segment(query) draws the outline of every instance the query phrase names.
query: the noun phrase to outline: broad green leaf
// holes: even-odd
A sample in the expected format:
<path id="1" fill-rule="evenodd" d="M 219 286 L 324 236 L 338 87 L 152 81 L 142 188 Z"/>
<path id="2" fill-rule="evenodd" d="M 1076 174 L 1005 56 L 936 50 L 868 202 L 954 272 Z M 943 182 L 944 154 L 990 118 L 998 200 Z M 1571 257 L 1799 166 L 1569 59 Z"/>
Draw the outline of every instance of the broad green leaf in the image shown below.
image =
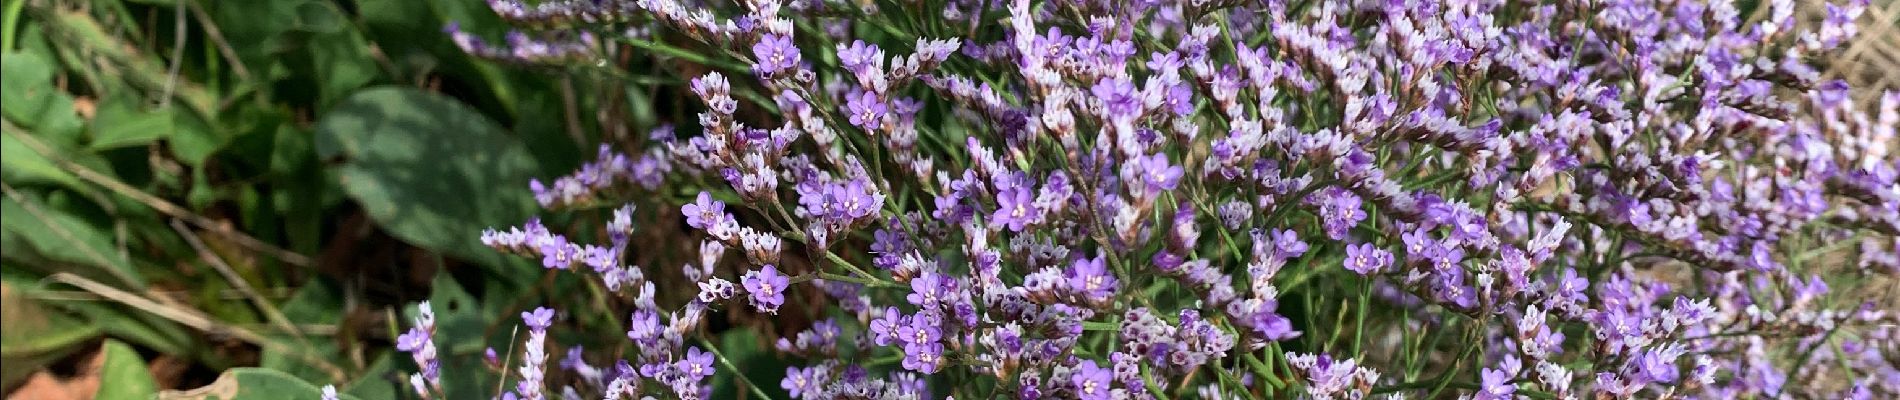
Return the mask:
<path id="1" fill-rule="evenodd" d="M 31 52 L 8 52 L 0 56 L 0 70 L 7 71 L 0 75 L 0 105 L 0 115 L 24 128 L 37 134 L 44 141 L 71 143 L 83 128 L 83 122 L 74 111 L 72 98 L 53 85 L 52 79 L 56 66 L 53 61 L 40 54 Z"/>
<path id="2" fill-rule="evenodd" d="M 158 394 L 157 399 L 166 400 L 321 400 L 322 393 L 319 387 L 298 379 L 282 372 L 259 368 L 235 368 L 225 372 L 211 384 L 200 388 L 184 391 L 165 391 Z M 355 397 L 346 393 L 338 393 L 339 399 L 355 400 Z"/>
<path id="3" fill-rule="evenodd" d="M 149 399 L 157 393 L 157 385 L 144 360 L 132 347 L 116 340 L 106 340 L 103 346 L 104 363 L 99 374 L 102 383 L 94 398 L 101 400 L 142 400 Z"/>
<path id="4" fill-rule="evenodd" d="M 38 209 L 39 213 L 28 212 L 26 207 L 10 198 L 0 198 L 0 212 L 8 217 L 0 219 L 0 227 L 18 234 L 39 254 L 52 260 L 104 268 L 101 272 L 109 275 L 119 282 L 133 288 L 143 288 L 145 283 L 138 271 L 129 262 L 119 257 L 110 235 L 104 229 L 62 210 L 41 205 Z"/>
<path id="5" fill-rule="evenodd" d="M 0 74 L 0 84 L 4 84 L 4 88 L 0 92 L 0 104 L 5 104 L 0 111 L 7 119 L 23 125 L 33 125 L 51 103 L 51 98 L 60 95 L 57 88 L 52 85 L 52 78 L 55 72 L 53 63 L 41 55 L 36 53 L 7 51 L 4 55 L 0 55 L 0 70 L 5 70 L 6 74 Z"/>
<path id="6" fill-rule="evenodd" d="M 314 35 L 306 45 L 313 63 L 320 96 L 319 109 L 342 100 L 351 93 L 372 82 L 381 72 L 372 60 L 369 44 L 360 33 L 353 30 L 340 30 Z"/>
<path id="7" fill-rule="evenodd" d="M 453 99 L 409 88 L 385 87 L 360 91 L 331 110 L 318 123 L 316 148 L 321 160 L 342 161 L 335 171 L 343 189 L 392 235 L 414 245 L 473 261 L 499 270 L 506 262 L 493 250 L 480 245 L 477 235 L 483 228 L 518 224 L 534 213 L 535 205 L 524 185 L 537 171 L 537 164 L 520 143 L 482 115 Z"/>
<path id="8" fill-rule="evenodd" d="M 112 96 L 100 104 L 95 118 L 90 125 L 91 141 L 87 148 L 95 151 L 122 147 L 142 145 L 170 137 L 173 131 L 174 119 L 172 110 L 147 110 L 140 106 L 138 99 L 127 96 Z"/>
<path id="9" fill-rule="evenodd" d="M 176 158 L 184 164 L 194 167 L 202 166 L 209 157 L 228 142 L 228 138 L 194 113 L 180 112 L 173 114 L 174 133 L 169 143 L 169 147 Z"/>
<path id="10" fill-rule="evenodd" d="M 56 163 L 30 148 L 11 135 L 0 136 L 0 176 L 10 183 L 41 182 L 52 182 L 69 188 L 82 186 L 78 178 L 59 168 Z"/>

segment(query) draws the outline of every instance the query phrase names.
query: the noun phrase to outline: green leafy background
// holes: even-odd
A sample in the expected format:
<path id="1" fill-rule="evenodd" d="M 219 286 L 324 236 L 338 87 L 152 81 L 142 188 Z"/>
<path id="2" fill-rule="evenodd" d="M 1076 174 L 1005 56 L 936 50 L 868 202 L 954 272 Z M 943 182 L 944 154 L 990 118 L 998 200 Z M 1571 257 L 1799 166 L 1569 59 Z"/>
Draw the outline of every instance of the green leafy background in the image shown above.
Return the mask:
<path id="1" fill-rule="evenodd" d="M 316 387 L 333 384 L 354 399 L 409 398 L 406 376 L 416 366 L 390 346 L 421 300 L 434 300 L 442 321 L 444 362 L 459 370 L 488 371 L 481 354 L 489 347 L 508 349 L 520 309 L 562 293 L 585 293 L 584 285 L 571 277 L 545 279 L 538 266 L 488 250 L 477 241 L 481 229 L 519 224 L 537 212 L 526 183 L 570 170 L 608 138 L 598 118 L 568 118 L 574 110 L 591 110 L 605 100 L 585 88 L 604 87 L 599 72 L 517 68 L 468 57 L 441 32 L 451 21 L 483 37 L 499 38 L 505 28 L 482 1 L 438 0 L 395 1 L 0 0 L 0 131 L 0 215 L 0 285 L 5 285 L 4 330 L 0 336 L 0 394 L 19 389 L 32 377 L 98 359 L 99 398 L 316 398 Z M 630 113 L 612 123 L 650 129 L 660 119 L 647 96 L 655 86 L 618 83 L 612 94 Z M 490 398 L 496 382 L 468 382 L 448 389 L 453 398 Z M 589 315 L 588 323 L 611 332 L 613 315 Z M 154 375 L 160 365 L 183 365 L 182 372 Z"/>

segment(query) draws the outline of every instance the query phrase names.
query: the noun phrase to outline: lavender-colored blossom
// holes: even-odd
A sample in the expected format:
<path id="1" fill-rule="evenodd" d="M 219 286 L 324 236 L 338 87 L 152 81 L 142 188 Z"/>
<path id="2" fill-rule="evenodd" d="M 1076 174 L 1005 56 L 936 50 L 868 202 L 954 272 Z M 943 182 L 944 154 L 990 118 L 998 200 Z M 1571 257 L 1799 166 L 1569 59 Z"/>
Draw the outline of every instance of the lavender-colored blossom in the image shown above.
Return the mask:
<path id="1" fill-rule="evenodd" d="M 1324 224 L 1325 231 L 1328 237 L 1334 240 L 1343 240 L 1350 229 L 1357 225 L 1366 218 L 1366 214 L 1361 210 L 1362 200 L 1355 194 L 1342 188 L 1334 187 L 1323 191 L 1318 195 L 1319 209 L 1319 214 Z"/>
<path id="2" fill-rule="evenodd" d="M 1480 389 L 1477 393 L 1476 399 L 1487 400 L 1512 400 L 1517 387 L 1510 383 L 1512 377 L 1509 372 L 1497 369 L 1486 368 L 1481 371 L 1481 378 Z"/>
<path id="3" fill-rule="evenodd" d="M 1106 78 L 1097 82 L 1090 90 L 1095 97 L 1102 100 L 1106 108 L 1108 117 L 1120 119 L 1136 117 L 1142 110 L 1142 102 L 1133 83 L 1121 78 Z"/>
<path id="4" fill-rule="evenodd" d="M 1146 157 L 1141 157 L 1136 161 L 1140 163 L 1141 179 L 1149 191 L 1155 192 L 1173 190 L 1178 186 L 1183 173 L 1182 167 L 1171 165 L 1165 154 L 1157 153 Z"/>
<path id="5" fill-rule="evenodd" d="M 944 347 L 939 343 L 910 343 L 905 345 L 903 350 L 905 355 L 901 366 L 907 370 L 928 374 L 933 374 L 940 370 L 944 361 L 943 355 Z"/>
<path id="6" fill-rule="evenodd" d="M 766 34 L 761 37 L 757 43 L 753 45 L 751 49 L 756 61 L 753 67 L 754 72 L 767 76 L 775 75 L 787 70 L 797 68 L 800 61 L 800 54 L 791 37 L 774 34 Z"/>
<path id="7" fill-rule="evenodd" d="M 1011 231 L 1019 232 L 1029 225 L 1040 220 L 1040 210 L 1035 207 L 1032 191 L 1027 187 L 1017 187 L 1007 190 L 1001 190 L 997 195 L 998 208 L 991 218 L 991 223 L 997 226 L 1008 227 Z"/>
<path id="8" fill-rule="evenodd" d="M 698 380 L 713 376 L 715 372 L 714 365 L 714 354 L 710 352 L 705 352 L 695 346 L 689 348 L 684 357 L 675 364 L 675 369 L 689 378 Z"/>
<path id="9" fill-rule="evenodd" d="M 1084 360 L 1072 374 L 1071 383 L 1079 399 L 1086 400 L 1107 400 L 1112 398 L 1111 394 L 1113 378 L 1113 370 L 1099 367 L 1094 360 Z"/>
<path id="10" fill-rule="evenodd" d="M 847 100 L 844 111 L 852 125 L 867 131 L 877 131 L 882 128 L 884 119 L 889 109 L 887 105 L 880 99 L 878 94 L 870 91 L 859 91 L 845 96 Z"/>
<path id="11" fill-rule="evenodd" d="M 721 224 L 726 220 L 731 219 L 730 214 L 725 213 L 725 203 L 712 199 L 710 193 L 701 191 L 694 202 L 681 206 L 681 212 L 686 218 L 687 224 L 695 229 L 710 230 Z"/>
<path id="12" fill-rule="evenodd" d="M 912 292 L 906 298 L 911 304 L 930 309 L 936 309 L 942 301 L 946 299 L 955 282 L 934 271 L 926 271 L 919 277 L 910 281 Z"/>
<path id="13" fill-rule="evenodd" d="M 1093 258 L 1078 258 L 1067 272 L 1067 285 L 1070 290 L 1088 300 L 1093 301 L 1102 301 L 1112 296 L 1117 289 L 1119 282 L 1108 270 L 1103 256 L 1099 255 Z"/>
<path id="14" fill-rule="evenodd" d="M 551 326 L 554 313 L 552 309 L 538 306 L 535 310 L 523 311 L 521 315 L 525 325 L 529 328 L 528 337 L 523 346 L 522 363 L 517 369 L 520 378 L 515 391 L 521 399 L 538 400 L 546 398 L 545 366 L 547 361 L 546 346 L 547 327 Z"/>
<path id="15" fill-rule="evenodd" d="M 881 72 L 884 54 L 875 44 L 870 44 L 860 40 L 855 40 L 847 46 L 841 43 L 837 54 L 841 64 L 849 71 L 856 75 L 862 75 Z"/>
<path id="16" fill-rule="evenodd" d="M 424 301 L 417 305 L 417 316 L 414 320 L 415 324 L 411 329 L 397 338 L 396 345 L 397 350 L 409 353 L 421 371 L 412 377 L 416 384 L 418 391 L 425 391 L 423 383 L 430 387 L 440 388 L 440 370 L 437 357 L 437 350 L 433 340 L 435 329 L 435 317 L 430 302 Z"/>
<path id="17" fill-rule="evenodd" d="M 473 56 L 512 63 L 689 77 L 699 132 L 597 135 L 634 148 L 609 148 L 568 175 L 522 182 L 541 207 L 569 215 L 480 233 L 482 245 L 553 269 L 595 275 L 629 310 L 624 368 L 589 371 L 574 345 L 563 374 L 541 374 L 553 312 L 523 315 L 531 332 L 503 398 L 577 397 L 581 387 L 610 398 L 709 397 L 710 356 L 685 345 L 739 288 L 714 274 L 728 247 L 741 247 L 751 268 L 738 282 L 756 310 L 820 316 L 809 328 L 770 342 L 782 355 L 804 360 L 779 383 L 795 398 L 937 398 L 930 385 L 1008 388 L 1002 397 L 1116 399 L 1259 394 L 1264 380 L 1234 354 L 1286 347 L 1305 332 L 1332 333 L 1303 347 L 1335 349 L 1417 343 L 1416 333 L 1479 327 L 1467 338 L 1355 359 L 1323 354 L 1267 354 L 1285 396 L 1331 399 L 1444 394 L 1380 376 L 1375 368 L 1411 371 L 1461 357 L 1479 365 L 1445 375 L 1473 380 L 1449 389 L 1473 397 L 1877 398 L 1897 393 L 1892 306 L 1846 298 L 1900 267 L 1900 165 L 1894 152 L 1900 93 L 1875 93 L 1820 66 L 1857 40 L 1867 0 L 1808 6 L 1773 0 L 1751 9 L 1724 2 L 1269 2 L 1219 5 L 1138 2 L 1126 5 L 951 1 L 930 12 L 950 23 L 921 38 L 884 28 L 918 28 L 901 13 L 833 9 L 836 2 L 488 1 L 512 32 L 495 44 L 454 26 L 446 36 Z M 705 231 L 700 258 L 678 263 L 698 296 L 660 296 L 662 280 L 628 261 L 666 257 L 670 236 L 635 234 L 631 204 L 608 217 L 601 207 L 698 191 L 680 210 L 691 229 Z M 395 340 L 419 365 L 409 385 L 424 397 L 440 395 L 432 322 L 419 321 Z M 681 65 L 599 44 L 689 41 L 706 60 Z M 811 259 L 812 298 L 786 304 L 791 278 L 774 267 L 794 254 Z M 744 225 L 712 195 L 724 189 L 760 212 Z M 823 59 L 803 60 L 799 42 L 836 44 Z M 1819 279 L 1841 267 L 1869 279 Z M 888 373 L 858 362 L 900 358 Z M 1338 283 L 1330 262 L 1361 276 Z M 727 80 L 735 58 L 754 72 Z M 1860 378 L 1838 386 L 1812 383 L 1840 375 Z"/>
<path id="18" fill-rule="evenodd" d="M 1378 248 L 1369 243 L 1362 243 L 1347 246 L 1344 264 L 1345 268 L 1362 276 L 1375 274 L 1384 270 L 1392 262 L 1392 256 L 1389 252 Z"/>
<path id="19" fill-rule="evenodd" d="M 776 314 L 779 307 L 784 304 L 785 299 L 784 292 L 790 283 L 790 277 L 780 274 L 776 267 L 772 265 L 766 265 L 762 269 L 748 272 L 742 279 L 743 284 L 750 297 L 751 304 L 761 312 L 767 312 Z"/>
<path id="20" fill-rule="evenodd" d="M 815 367 L 809 368 L 787 367 L 785 376 L 780 383 L 781 388 L 786 390 L 793 399 L 803 398 L 805 394 L 812 393 L 823 383 L 824 373 L 822 368 Z"/>

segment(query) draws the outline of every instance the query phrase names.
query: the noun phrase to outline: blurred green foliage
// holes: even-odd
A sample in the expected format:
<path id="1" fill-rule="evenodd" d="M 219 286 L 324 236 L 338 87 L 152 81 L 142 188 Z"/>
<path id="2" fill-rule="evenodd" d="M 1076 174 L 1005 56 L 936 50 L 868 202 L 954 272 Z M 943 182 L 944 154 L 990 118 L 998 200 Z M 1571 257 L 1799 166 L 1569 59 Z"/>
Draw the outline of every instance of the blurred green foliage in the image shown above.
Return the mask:
<path id="1" fill-rule="evenodd" d="M 601 100 L 571 88 L 597 78 L 584 71 L 555 74 L 507 68 L 467 57 L 440 30 L 452 21 L 477 34 L 499 37 L 501 25 L 481 1 L 443 0 L 400 1 L 6 0 L 0 6 L 3 131 L 0 137 L 0 281 L 5 285 L 5 334 L 0 339 L 0 390 L 16 387 L 25 377 L 74 354 L 104 353 L 102 398 L 148 398 L 159 391 L 209 385 L 197 392 L 168 392 L 163 398 L 244 397 L 249 393 L 315 398 L 314 388 L 328 383 L 366 400 L 403 397 L 409 360 L 388 347 L 416 301 L 433 298 L 450 334 L 441 337 L 444 356 L 461 368 L 480 368 L 486 346 L 507 346 L 509 332 L 491 329 L 508 322 L 535 269 L 487 250 L 475 239 L 482 227 L 520 223 L 534 210 L 525 181 L 571 168 L 604 137 L 587 137 L 610 123 L 653 124 L 653 112 L 643 98 L 632 102 L 632 119 L 574 117 Z M 160 357 L 182 360 L 200 372 L 179 382 L 154 382 L 145 363 Z M 480 304 L 456 280 L 478 284 Z M 474 398 L 490 389 L 460 388 Z M 614 96 L 637 97 L 639 85 Z"/>

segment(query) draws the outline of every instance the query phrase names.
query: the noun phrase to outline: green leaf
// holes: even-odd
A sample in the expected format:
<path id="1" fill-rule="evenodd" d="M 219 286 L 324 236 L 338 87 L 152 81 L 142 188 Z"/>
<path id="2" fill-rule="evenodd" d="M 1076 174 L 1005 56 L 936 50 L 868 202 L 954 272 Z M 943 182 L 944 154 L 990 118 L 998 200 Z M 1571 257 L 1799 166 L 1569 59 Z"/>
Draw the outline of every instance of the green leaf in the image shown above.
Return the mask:
<path id="1" fill-rule="evenodd" d="M 90 325 L 95 326 L 104 334 L 157 352 L 182 356 L 191 355 L 190 351 L 197 345 L 193 341 L 197 334 L 174 322 L 146 312 L 119 307 L 113 303 L 80 300 L 72 301 L 49 302 L 48 304 L 63 308 L 84 319 Z"/>
<path id="2" fill-rule="evenodd" d="M 5 118 L 39 135 L 43 141 L 71 142 L 83 128 L 83 122 L 74 111 L 72 98 L 53 85 L 52 78 L 56 70 L 51 60 L 41 54 L 30 52 L 8 52 L 0 56 L 0 69 L 7 72 L 0 75 L 0 104 L 5 104 L 0 111 Z"/>
<path id="3" fill-rule="evenodd" d="M 293 43 L 283 35 L 299 26 L 299 8 L 308 0 L 287 0 L 283 1 L 220 1 L 203 3 L 214 22 L 222 29 L 227 40 L 241 61 L 253 71 L 269 71 L 276 62 L 271 56 L 292 47 Z M 266 76 L 274 76 L 271 71 Z"/>
<path id="4" fill-rule="evenodd" d="M 305 400 L 321 400 L 322 393 L 319 387 L 298 379 L 282 372 L 259 368 L 236 368 L 227 371 L 211 384 L 203 387 L 186 391 L 170 391 L 160 392 L 157 398 L 161 400 Z M 357 397 L 344 393 L 338 393 L 339 399 L 355 400 Z"/>
<path id="5" fill-rule="evenodd" d="M 484 110 L 511 112 L 516 109 L 514 102 L 520 98 L 507 70 L 493 63 L 469 56 L 441 32 L 448 23 L 457 23 L 463 30 L 481 37 L 500 40 L 510 26 L 480 2 L 456 0 L 414 0 L 410 1 L 359 1 L 357 14 L 361 16 L 364 32 L 392 62 L 398 70 L 398 78 L 412 78 L 418 76 L 437 76 L 453 81 L 484 85 L 486 90 L 476 90 L 463 99 Z M 520 75 L 535 75 L 522 70 Z"/>
<path id="6" fill-rule="evenodd" d="M 4 83 L 4 88 L 0 92 L 0 103 L 7 104 L 0 111 L 7 119 L 25 125 L 35 121 L 46 109 L 50 105 L 49 101 L 58 91 L 51 81 L 55 72 L 53 64 L 39 53 L 9 51 L 0 57 L 0 66 L 6 73 L 0 75 L 0 83 Z"/>
<path id="7" fill-rule="evenodd" d="M 359 398 L 369 400 L 391 400 L 399 398 L 399 394 L 407 392 L 408 387 L 406 375 L 396 369 L 398 353 L 392 351 L 384 353 L 371 363 L 363 374 L 348 385 L 344 392 Z M 410 359 L 405 356 L 399 358 L 406 361 Z"/>
<path id="8" fill-rule="evenodd" d="M 321 277 L 310 281 L 292 297 L 282 304 L 281 310 L 291 322 L 301 324 L 334 323 L 343 319 L 344 301 L 341 289 Z M 262 353 L 259 366 L 288 373 L 306 380 L 317 381 L 329 379 L 325 372 L 312 366 L 293 353 L 267 350 Z M 336 341 L 311 337 L 302 350 L 337 359 L 342 359 Z M 272 335 L 285 342 L 294 343 L 296 339 L 288 335 Z"/>
<path id="9" fill-rule="evenodd" d="M 173 114 L 174 133 L 169 143 L 172 153 L 180 162 L 193 167 L 201 166 L 213 154 L 228 142 L 228 138 L 194 113 L 179 112 Z"/>
<path id="10" fill-rule="evenodd" d="M 80 187 L 81 183 L 78 178 L 59 168 L 54 162 L 28 147 L 12 135 L 0 136 L 0 176 L 10 183 L 41 182 L 55 183 L 69 188 Z"/>
<path id="11" fill-rule="evenodd" d="M 18 290 L 8 283 L 0 289 L 0 309 L 5 311 L 0 317 L 6 329 L 0 331 L 0 355 L 7 356 L 26 355 L 59 351 L 94 337 L 98 332 L 95 327 L 80 322 L 63 313 L 46 307 L 28 297 L 25 291 Z"/>
<path id="12" fill-rule="evenodd" d="M 297 5 L 296 10 L 296 28 L 309 32 L 325 34 L 343 32 L 350 26 L 348 20 L 336 6 L 328 2 L 309 2 Z"/>
<path id="13" fill-rule="evenodd" d="M 353 30 L 339 31 L 315 35 L 307 45 L 315 68 L 315 77 L 318 85 L 322 105 L 332 104 L 344 98 L 352 92 L 372 82 L 381 72 L 372 60 L 369 44 L 360 33 Z"/>
<path id="14" fill-rule="evenodd" d="M 117 257 L 116 247 L 107 231 L 63 210 L 40 205 L 37 213 L 28 212 L 26 208 L 11 197 L 0 198 L 0 212 L 9 217 L 0 219 L 0 227 L 18 234 L 40 255 L 53 260 L 104 268 L 103 272 L 131 288 L 144 288 L 145 282 L 137 270 L 124 259 Z"/>
<path id="15" fill-rule="evenodd" d="M 88 148 L 93 151 L 141 145 L 168 138 L 172 134 L 174 122 L 171 110 L 149 110 L 141 109 L 138 99 L 127 96 L 112 96 L 101 104 L 91 126 L 92 141 L 88 144 Z"/>
<path id="16" fill-rule="evenodd" d="M 99 375 L 102 382 L 110 384 L 101 384 L 94 399 L 107 400 L 139 400 L 150 399 L 157 391 L 157 385 L 141 356 L 131 347 L 116 340 L 106 340 L 103 346 L 105 360 Z"/>
<path id="17" fill-rule="evenodd" d="M 521 143 L 480 114 L 453 99 L 409 88 L 384 87 L 360 91 L 332 109 L 317 124 L 317 152 L 322 160 L 342 160 L 335 172 L 345 192 L 363 206 L 371 217 L 394 236 L 416 246 L 435 250 L 499 270 L 507 264 L 500 254 L 479 244 L 478 233 L 482 228 L 518 224 L 534 213 L 535 203 L 524 186 L 537 171 L 537 164 Z"/>
<path id="18" fill-rule="evenodd" d="M 27 296 L 26 292 L 10 284 L 0 283 L 0 324 L 6 328 L 0 330 L 0 366 L 0 384 L 9 387 L 43 365 L 59 359 L 78 349 L 78 345 L 97 336 L 97 329 L 58 311 L 45 307 Z"/>

